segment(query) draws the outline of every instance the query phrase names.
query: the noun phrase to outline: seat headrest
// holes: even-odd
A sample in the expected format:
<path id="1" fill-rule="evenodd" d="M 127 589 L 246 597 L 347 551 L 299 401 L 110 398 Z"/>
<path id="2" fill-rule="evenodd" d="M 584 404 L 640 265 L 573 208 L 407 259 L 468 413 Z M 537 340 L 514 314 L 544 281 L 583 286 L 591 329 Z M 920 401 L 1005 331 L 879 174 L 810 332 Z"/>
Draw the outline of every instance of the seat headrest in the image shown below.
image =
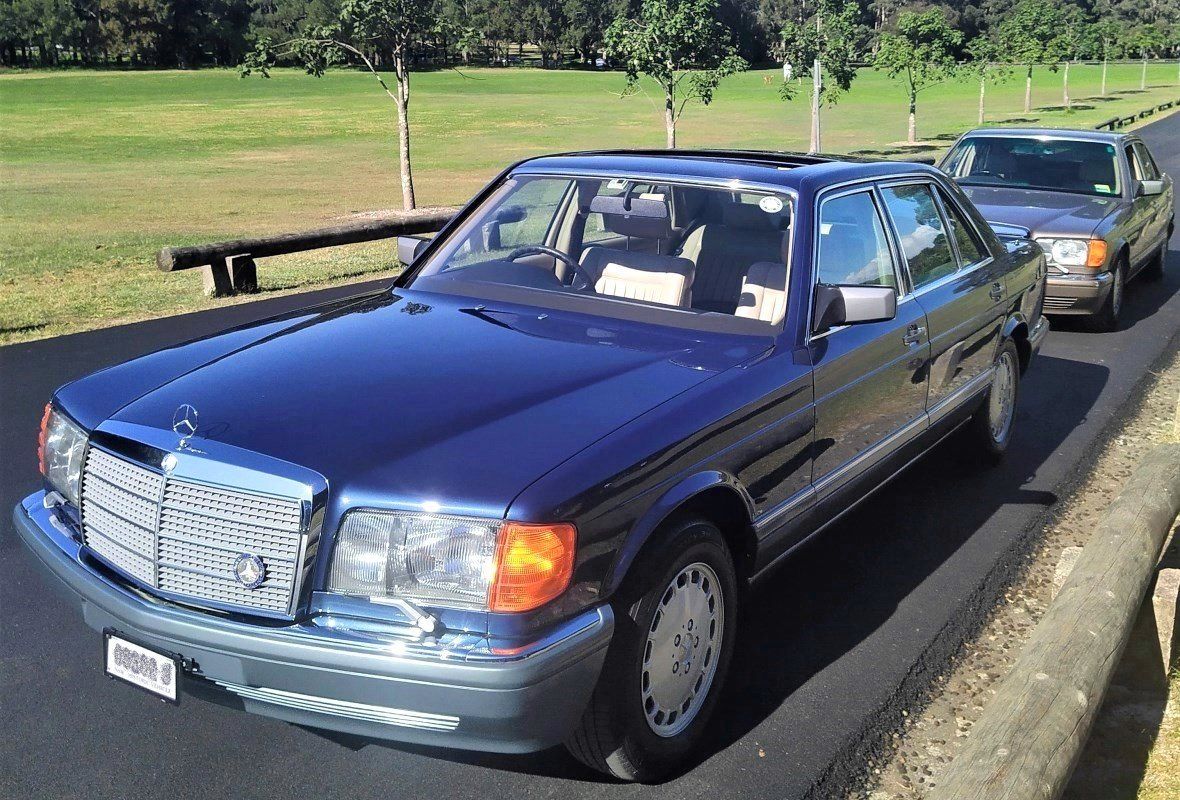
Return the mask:
<path id="1" fill-rule="evenodd" d="M 602 214 L 603 226 L 609 231 L 623 236 L 652 239 L 669 239 L 672 234 L 671 221 L 667 202 L 663 199 L 657 199 L 653 196 L 597 196 L 590 201 L 590 212 Z"/>
<path id="2" fill-rule="evenodd" d="M 756 204 L 751 204 L 736 202 L 729 202 L 722 205 L 722 222 L 729 228 L 756 231 L 782 231 L 787 227 L 789 214 L 785 208 L 781 211 L 769 214 Z"/>

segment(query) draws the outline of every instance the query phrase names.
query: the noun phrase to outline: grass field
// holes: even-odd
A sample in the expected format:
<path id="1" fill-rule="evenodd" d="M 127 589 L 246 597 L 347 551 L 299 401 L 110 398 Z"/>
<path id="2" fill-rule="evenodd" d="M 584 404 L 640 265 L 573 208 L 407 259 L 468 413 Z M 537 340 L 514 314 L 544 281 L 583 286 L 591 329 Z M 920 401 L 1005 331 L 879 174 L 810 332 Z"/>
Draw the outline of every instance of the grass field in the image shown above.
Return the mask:
<path id="1" fill-rule="evenodd" d="M 392 104 L 366 74 L 339 71 L 319 80 L 296 71 L 276 71 L 271 79 L 240 79 L 231 71 L 133 73 L 41 72 L 0 74 L 0 344 L 206 307 L 222 302 L 202 298 L 195 272 L 164 275 L 153 268 L 158 247 L 312 227 L 356 212 L 397 206 L 398 191 Z M 509 160 L 545 152 L 594 147 L 663 146 L 662 109 L 653 97 L 618 97 L 624 81 L 618 73 L 483 69 L 415 74 L 412 86 L 413 153 L 420 204 L 461 203 Z M 1061 111 L 1060 75 L 1041 70 L 1034 78 L 1034 113 L 1022 114 L 1023 80 L 989 87 L 989 122 L 1083 126 L 1180 96 L 1175 62 L 1150 66 L 1147 92 L 1139 92 L 1139 65 L 1111 66 L 1108 98 L 1097 99 L 1099 67 L 1074 67 L 1070 74 L 1076 112 Z M 747 72 L 726 81 L 711 107 L 689 109 L 681 123 L 681 145 L 806 149 L 808 125 L 806 97 L 784 104 L 764 78 L 774 72 Z M 824 112 L 824 150 L 897 155 L 906 124 L 902 90 L 880 74 L 866 69 L 839 105 Z M 259 268 L 265 292 L 391 270 L 396 266 L 388 242 L 264 261 Z M 952 82 L 929 90 L 920 98 L 918 136 L 942 146 L 959 131 L 975 124 L 976 85 Z"/>

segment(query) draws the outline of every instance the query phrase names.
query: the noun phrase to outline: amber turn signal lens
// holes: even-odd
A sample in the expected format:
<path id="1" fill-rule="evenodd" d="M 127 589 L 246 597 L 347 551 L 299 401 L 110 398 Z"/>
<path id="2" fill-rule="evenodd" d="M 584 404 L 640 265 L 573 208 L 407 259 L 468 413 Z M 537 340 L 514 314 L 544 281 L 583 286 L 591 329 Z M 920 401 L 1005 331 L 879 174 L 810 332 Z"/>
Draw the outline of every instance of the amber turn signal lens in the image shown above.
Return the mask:
<path id="1" fill-rule="evenodd" d="M 576 528 L 570 524 L 554 524 L 538 525 L 509 522 L 504 524 L 500 532 L 495 561 L 495 571 L 489 594 L 489 610 L 496 612 L 520 612 L 532 610 L 554 599 L 568 587 L 573 571 L 576 537 Z"/>
<path id="2" fill-rule="evenodd" d="M 1107 244 L 1105 240 L 1099 239 L 1091 239 L 1089 242 L 1086 266 L 1092 268 L 1102 267 L 1105 262 L 1107 253 Z"/>
<path id="3" fill-rule="evenodd" d="M 45 455 L 47 437 L 47 431 L 52 409 L 51 404 L 47 403 L 41 419 L 38 438 L 37 455 L 38 468 L 42 475 L 47 473 Z"/>

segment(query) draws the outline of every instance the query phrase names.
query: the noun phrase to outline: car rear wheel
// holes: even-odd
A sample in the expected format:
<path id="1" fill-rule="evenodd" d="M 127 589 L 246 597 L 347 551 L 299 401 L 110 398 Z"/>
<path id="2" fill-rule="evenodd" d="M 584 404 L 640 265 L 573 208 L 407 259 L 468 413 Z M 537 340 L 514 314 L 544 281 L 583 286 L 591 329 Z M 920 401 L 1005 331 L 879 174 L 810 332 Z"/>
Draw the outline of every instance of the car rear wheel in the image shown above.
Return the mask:
<path id="1" fill-rule="evenodd" d="M 1014 426 L 1016 405 L 1019 393 L 1020 371 L 1020 362 L 1017 348 L 1011 340 L 1006 340 L 1000 348 L 995 359 L 992 380 L 983 403 L 973 416 L 970 423 L 972 434 L 990 461 L 997 462 L 1005 455 L 1010 443 Z"/>
<path id="2" fill-rule="evenodd" d="M 1096 312 L 1085 319 L 1087 327 L 1097 332 L 1109 332 L 1117 329 L 1123 305 L 1127 269 L 1125 259 L 1118 261 L 1112 271 L 1112 278 L 1111 287 L 1101 308 Z"/>
<path id="3" fill-rule="evenodd" d="M 699 744 L 716 702 L 733 649 L 737 599 L 736 578 L 731 555 L 716 525 L 694 516 L 672 524 L 643 553 L 633 566 L 616 602 L 616 632 L 599 683 L 577 729 L 565 744 L 572 755 L 588 766 L 626 781 L 657 781 L 684 767 Z"/>

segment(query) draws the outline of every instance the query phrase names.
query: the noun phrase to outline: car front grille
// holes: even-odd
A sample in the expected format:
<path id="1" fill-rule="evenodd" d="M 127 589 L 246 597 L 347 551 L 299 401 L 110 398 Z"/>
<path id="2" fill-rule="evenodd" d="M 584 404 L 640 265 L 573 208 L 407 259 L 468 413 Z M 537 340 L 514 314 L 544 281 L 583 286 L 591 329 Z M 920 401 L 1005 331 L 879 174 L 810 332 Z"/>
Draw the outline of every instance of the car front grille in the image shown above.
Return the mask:
<path id="1" fill-rule="evenodd" d="M 83 471 L 81 505 L 84 544 L 107 562 L 146 586 L 196 605 L 206 604 L 281 615 L 292 614 L 296 591 L 306 560 L 302 504 L 298 499 L 276 497 L 234 488 L 217 487 L 166 476 L 95 447 L 89 449 Z M 235 562 L 244 554 L 258 556 L 265 568 L 262 584 L 250 589 L 235 577 Z"/>
<path id="2" fill-rule="evenodd" d="M 1069 309 L 1077 302 L 1077 298 L 1067 297 L 1057 297 L 1047 296 L 1044 300 L 1043 308 L 1045 312 L 1061 311 Z"/>

